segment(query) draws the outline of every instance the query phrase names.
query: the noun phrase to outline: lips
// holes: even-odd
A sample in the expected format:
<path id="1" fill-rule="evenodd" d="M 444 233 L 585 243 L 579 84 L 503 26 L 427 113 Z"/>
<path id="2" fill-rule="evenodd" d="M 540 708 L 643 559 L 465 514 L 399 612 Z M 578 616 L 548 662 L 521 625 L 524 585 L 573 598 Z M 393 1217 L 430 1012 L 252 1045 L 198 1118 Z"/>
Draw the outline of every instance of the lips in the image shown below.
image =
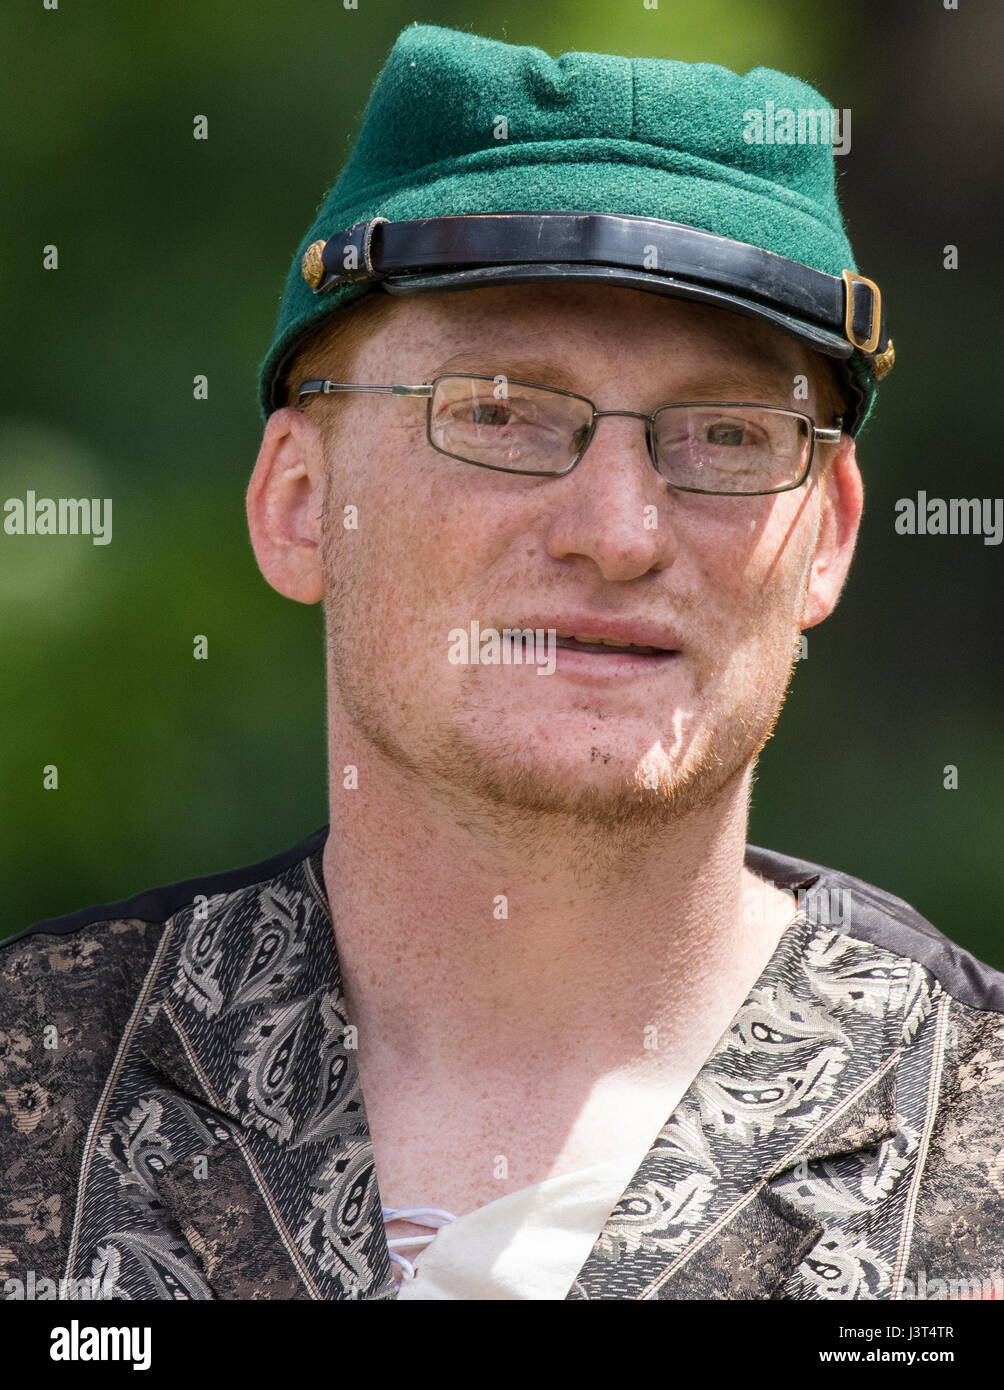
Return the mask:
<path id="1" fill-rule="evenodd" d="M 684 642 L 678 630 L 663 620 L 581 610 L 523 615 L 517 622 L 498 614 L 492 614 L 492 626 L 499 631 L 518 629 L 555 634 L 554 646 L 561 654 L 556 657 L 556 668 L 570 677 L 589 679 L 605 677 L 626 677 L 673 666 L 683 659 Z"/>
<path id="2" fill-rule="evenodd" d="M 578 636 L 559 634 L 556 639 L 556 646 L 560 649 L 579 651 L 605 655 L 626 654 L 642 656 L 666 655 L 668 649 L 661 647 Z"/>
<path id="3" fill-rule="evenodd" d="M 679 653 L 684 645 L 679 632 L 664 620 L 583 611 L 543 615 L 526 620 L 525 626 L 550 630 L 556 632 L 556 645 L 561 649 L 605 655 L 617 654 L 641 656 L 662 656 Z"/>

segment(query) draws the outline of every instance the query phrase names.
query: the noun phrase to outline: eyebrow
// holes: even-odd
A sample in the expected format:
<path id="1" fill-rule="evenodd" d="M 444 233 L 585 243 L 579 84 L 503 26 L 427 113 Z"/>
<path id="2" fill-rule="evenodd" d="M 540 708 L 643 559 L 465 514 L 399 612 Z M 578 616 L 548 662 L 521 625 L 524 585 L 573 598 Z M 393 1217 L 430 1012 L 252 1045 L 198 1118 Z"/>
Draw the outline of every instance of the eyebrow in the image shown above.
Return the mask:
<path id="1" fill-rule="evenodd" d="M 696 397 L 711 399 L 711 391 L 726 400 L 731 392 L 738 401 L 756 393 L 779 394 L 775 374 L 792 382 L 796 373 L 791 364 L 783 362 L 772 353 L 764 353 L 764 362 L 744 360 L 732 350 L 722 349 L 722 362 L 700 372 L 689 371 L 677 378 L 672 391 L 667 385 L 665 397 L 656 403 L 669 403 L 670 398 L 686 400 Z M 555 387 L 580 395 L 587 395 L 590 387 L 584 387 L 581 378 L 553 361 L 534 357 L 516 357 L 503 353 L 485 355 L 483 350 L 458 353 L 436 368 L 434 375 L 455 372 L 492 376 L 499 374 L 511 379 Z M 790 397 L 790 389 L 783 392 L 786 402 Z"/>

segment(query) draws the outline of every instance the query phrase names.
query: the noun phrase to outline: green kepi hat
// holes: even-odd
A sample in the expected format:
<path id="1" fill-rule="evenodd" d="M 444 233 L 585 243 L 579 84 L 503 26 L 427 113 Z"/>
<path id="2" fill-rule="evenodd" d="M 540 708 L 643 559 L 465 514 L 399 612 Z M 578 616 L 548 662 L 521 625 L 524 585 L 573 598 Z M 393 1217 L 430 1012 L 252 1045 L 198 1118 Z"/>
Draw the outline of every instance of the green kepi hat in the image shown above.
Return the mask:
<path id="1" fill-rule="evenodd" d="M 837 362 L 852 404 L 844 428 L 859 431 L 871 407 L 877 382 L 892 368 L 894 353 L 878 286 L 857 271 L 836 198 L 830 107 L 812 86 L 762 66 L 743 76 L 717 65 L 577 52 L 553 59 L 538 48 L 517 46 L 442 27 L 416 24 L 402 31 L 374 85 L 356 144 L 295 254 L 282 298 L 273 340 L 259 372 L 259 397 L 264 416 L 286 402 L 285 370 L 298 347 L 329 316 L 377 289 L 400 295 L 564 278 L 620 286 L 704 302 L 765 321 Z"/>

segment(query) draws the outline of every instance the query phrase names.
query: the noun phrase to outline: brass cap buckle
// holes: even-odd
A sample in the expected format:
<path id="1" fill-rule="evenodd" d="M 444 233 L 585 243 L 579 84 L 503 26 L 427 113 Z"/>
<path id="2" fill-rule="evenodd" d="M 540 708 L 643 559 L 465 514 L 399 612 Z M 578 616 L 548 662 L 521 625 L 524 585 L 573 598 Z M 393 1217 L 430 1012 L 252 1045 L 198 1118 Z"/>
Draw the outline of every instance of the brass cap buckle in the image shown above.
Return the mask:
<path id="1" fill-rule="evenodd" d="M 867 354 L 874 354 L 879 344 L 881 329 L 881 293 L 875 282 L 864 276 L 846 269 L 841 272 L 845 287 L 845 319 L 844 324 L 846 337 L 854 347 Z M 854 299 L 853 286 L 855 282 L 867 285 L 871 292 L 871 317 L 868 337 L 863 341 L 855 337 L 853 322 L 854 316 Z"/>

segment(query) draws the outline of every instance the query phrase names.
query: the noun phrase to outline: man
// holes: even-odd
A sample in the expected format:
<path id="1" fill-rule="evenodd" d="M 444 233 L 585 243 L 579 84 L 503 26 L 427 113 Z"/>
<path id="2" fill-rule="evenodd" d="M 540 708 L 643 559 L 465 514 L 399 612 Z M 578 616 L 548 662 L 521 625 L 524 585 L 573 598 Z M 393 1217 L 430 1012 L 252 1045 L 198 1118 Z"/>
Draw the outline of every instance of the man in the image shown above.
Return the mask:
<path id="1" fill-rule="evenodd" d="M 268 582 L 296 602 L 325 603 L 331 825 L 271 862 L 38 924 L 3 949 L 3 1224 L 8 1276 L 29 1271 L 124 1298 L 899 1299 L 950 1281 L 969 1294 L 1004 1276 L 1004 980 L 892 896 L 845 874 L 745 845 L 752 770 L 781 708 L 800 634 L 832 613 L 849 569 L 863 503 L 854 439 L 894 358 L 878 287 L 855 271 L 834 196 L 832 150 L 819 140 L 762 146 L 748 139 L 751 110 L 826 108 L 819 94 L 784 74 L 521 48 L 418 25 L 401 34 L 373 92 L 357 145 L 296 255 L 260 381 L 266 429 L 246 502 L 255 555 Z"/>

